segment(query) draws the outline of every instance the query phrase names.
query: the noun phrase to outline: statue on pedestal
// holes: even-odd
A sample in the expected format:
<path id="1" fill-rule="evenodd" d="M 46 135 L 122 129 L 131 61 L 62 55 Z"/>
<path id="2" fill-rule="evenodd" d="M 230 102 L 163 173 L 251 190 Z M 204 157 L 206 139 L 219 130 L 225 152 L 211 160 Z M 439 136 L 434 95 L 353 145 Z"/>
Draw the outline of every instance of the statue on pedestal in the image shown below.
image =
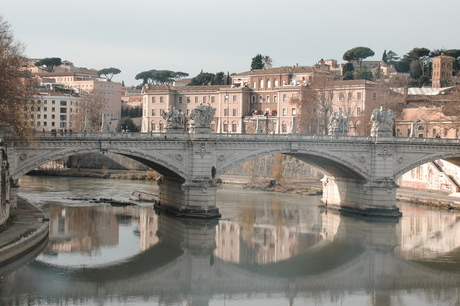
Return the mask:
<path id="1" fill-rule="evenodd" d="M 387 137 L 392 136 L 393 132 L 393 128 L 394 120 L 396 117 L 394 113 L 391 109 L 385 112 L 382 107 L 379 109 L 374 109 L 371 118 L 373 125 L 371 131 L 371 136 L 378 136 L 382 137 L 383 136 Z"/>
<path id="2" fill-rule="evenodd" d="M 162 114 L 163 119 L 165 119 L 166 123 L 165 129 L 166 127 L 167 132 L 183 132 L 184 128 L 185 120 L 185 113 L 183 113 L 181 109 L 177 110 L 175 107 L 172 109 L 170 109 Z"/>
<path id="3" fill-rule="evenodd" d="M 201 103 L 199 106 L 192 110 L 190 115 L 191 123 L 191 127 L 194 132 L 202 133 L 211 132 L 211 121 L 215 115 L 216 109 L 209 104 L 205 104 Z"/>
<path id="4" fill-rule="evenodd" d="M 338 112 L 333 112 L 330 117 L 329 119 L 328 130 L 328 134 L 331 135 L 348 135 L 348 128 L 349 130 L 348 123 L 348 118 L 347 116 L 343 116 L 341 112 L 340 111 Z"/>

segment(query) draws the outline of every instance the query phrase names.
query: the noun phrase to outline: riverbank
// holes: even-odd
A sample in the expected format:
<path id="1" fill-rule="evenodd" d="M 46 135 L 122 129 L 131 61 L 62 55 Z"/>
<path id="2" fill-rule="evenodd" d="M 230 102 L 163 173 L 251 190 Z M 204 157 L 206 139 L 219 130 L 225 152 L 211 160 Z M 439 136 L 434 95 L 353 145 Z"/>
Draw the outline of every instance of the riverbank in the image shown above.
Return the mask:
<path id="1" fill-rule="evenodd" d="M 14 264 L 17 259 L 24 257 L 29 257 L 34 254 L 38 255 L 46 245 L 48 239 L 49 229 L 49 218 L 46 212 L 23 199 L 18 196 L 17 209 L 12 209 L 8 220 L 6 224 L 0 226 L 0 275 L 7 273 L 10 264 Z"/>

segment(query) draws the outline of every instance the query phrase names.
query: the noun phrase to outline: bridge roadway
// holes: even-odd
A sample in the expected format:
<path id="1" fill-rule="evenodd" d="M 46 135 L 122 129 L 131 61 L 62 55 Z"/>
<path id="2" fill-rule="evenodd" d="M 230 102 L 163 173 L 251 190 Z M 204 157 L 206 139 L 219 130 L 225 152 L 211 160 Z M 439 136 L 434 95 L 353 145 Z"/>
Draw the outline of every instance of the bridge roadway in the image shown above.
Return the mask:
<path id="1" fill-rule="evenodd" d="M 326 175 L 323 179 L 323 206 L 342 212 L 376 216 L 395 217 L 402 215 L 396 205 L 396 191 L 398 187 L 395 181 L 399 176 L 415 167 L 433 160 L 444 159 L 460 165 L 460 141 L 456 139 L 442 139 L 350 136 L 320 136 L 264 134 L 188 134 L 118 133 L 90 133 L 55 134 L 44 133 L 38 135 L 33 143 L 27 146 L 16 144 L 13 139 L 4 139 L 8 142 L 8 159 L 11 178 L 11 199 L 14 204 L 18 177 L 50 161 L 81 153 L 109 152 L 126 156 L 145 164 L 164 176 L 160 186 L 160 203 L 157 208 L 180 216 L 210 218 L 221 216 L 215 203 L 216 179 L 231 168 L 257 157 L 279 153 L 291 156 L 322 169 Z"/>
<path id="2" fill-rule="evenodd" d="M 301 253 L 279 262 L 255 265 L 248 263 L 229 262 L 215 255 L 217 221 L 172 218 L 163 214 L 156 216 L 158 225 L 158 243 L 130 259 L 104 266 L 70 268 L 51 264 L 39 259 L 29 264 L 20 271 L 24 277 L 17 276 L 18 285 L 8 290 L 8 298 L 17 302 L 27 295 L 31 304 L 46 300 L 62 303 L 72 300 L 81 302 L 118 300 L 127 302 L 130 298 L 159 299 L 165 303 L 188 301 L 190 305 L 208 305 L 210 300 L 223 295 L 241 295 L 249 297 L 264 294 L 282 294 L 288 299 L 316 296 L 328 298 L 331 293 L 339 294 L 365 292 L 374 298 L 385 301 L 399 296 L 401 292 L 423 290 L 424 294 L 436 301 L 441 290 L 456 290 L 460 284 L 460 274 L 450 269 L 460 262 L 460 257 L 455 259 L 459 262 L 448 265 L 442 260 L 432 260 L 426 263 L 403 258 L 398 250 L 404 240 L 401 236 L 401 222 L 369 222 L 324 211 L 312 228 L 320 228 L 324 238 Z M 458 228 L 459 223 L 455 220 L 451 225 Z M 412 250 L 406 250 L 409 255 Z"/>

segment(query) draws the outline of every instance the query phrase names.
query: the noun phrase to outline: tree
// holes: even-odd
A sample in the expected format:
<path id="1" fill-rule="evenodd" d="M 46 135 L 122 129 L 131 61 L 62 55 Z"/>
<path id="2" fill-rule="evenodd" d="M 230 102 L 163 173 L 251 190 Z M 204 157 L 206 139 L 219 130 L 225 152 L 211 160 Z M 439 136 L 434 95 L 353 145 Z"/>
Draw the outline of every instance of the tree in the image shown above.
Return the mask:
<path id="1" fill-rule="evenodd" d="M 356 71 L 354 74 L 354 79 L 363 79 L 371 81 L 373 79 L 373 75 L 371 71 L 365 70 L 359 70 L 361 71 Z"/>
<path id="2" fill-rule="evenodd" d="M 105 103 L 103 97 L 96 91 L 89 92 L 84 92 L 80 95 L 80 99 L 77 105 L 75 112 L 72 113 L 71 118 L 71 127 L 73 131 L 82 131 L 86 129 L 85 125 L 86 121 L 86 116 L 88 116 L 89 122 L 89 132 L 96 132 L 100 130 L 102 121 L 101 113 L 102 113 Z"/>
<path id="3" fill-rule="evenodd" d="M 135 77 L 136 81 L 142 79 L 143 81 L 142 85 L 147 84 L 148 84 L 150 79 L 151 79 L 151 71 L 145 71 L 138 73 Z"/>
<path id="4" fill-rule="evenodd" d="M 329 119 L 332 112 L 333 98 L 333 85 L 331 81 L 324 77 L 318 77 L 313 80 L 311 86 L 302 88 L 300 93 L 290 99 L 290 103 L 295 104 L 298 110 L 297 115 L 297 126 L 300 133 L 315 135 L 328 135 L 328 131 L 327 128 L 329 123 Z"/>
<path id="5" fill-rule="evenodd" d="M 214 77 L 214 74 L 201 71 L 198 75 L 194 77 L 188 85 L 189 86 L 209 85 L 212 85 Z"/>
<path id="6" fill-rule="evenodd" d="M 430 50 L 426 48 L 419 48 L 415 47 L 417 48 L 412 49 L 408 54 L 412 59 L 418 61 L 421 69 L 422 75 L 426 74 L 425 73 L 425 67 L 426 61 L 428 58 L 430 54 Z"/>
<path id="7" fill-rule="evenodd" d="M 45 71 L 52 73 L 50 72 L 54 72 L 54 68 L 59 66 L 63 63 L 62 62 L 61 58 L 53 57 L 51 58 L 44 58 L 37 62 L 35 62 L 35 66 L 40 67 L 46 66 L 44 68 Z"/>
<path id="8" fill-rule="evenodd" d="M 112 68 L 104 68 L 98 71 L 98 75 L 101 76 L 105 77 L 108 81 L 111 81 L 114 75 L 121 73 L 121 71 L 120 69 L 111 67 Z"/>
<path id="9" fill-rule="evenodd" d="M 348 62 L 349 63 L 345 63 L 342 70 L 343 74 L 343 79 L 346 80 L 351 80 L 355 77 L 353 76 L 354 68 L 354 67 L 352 63 Z"/>
<path id="10" fill-rule="evenodd" d="M 361 70 L 362 66 L 362 63 L 363 59 L 373 56 L 375 55 L 374 51 L 367 47 L 355 47 L 345 52 L 343 56 L 343 59 L 349 62 L 355 61 Z"/>
<path id="11" fill-rule="evenodd" d="M 257 54 L 256 56 L 252 58 L 251 66 L 251 70 L 256 69 L 263 69 L 264 67 L 263 60 L 263 56 L 261 54 Z"/>
<path id="12" fill-rule="evenodd" d="M 382 61 L 387 64 L 388 62 L 387 63 L 388 60 L 386 50 L 384 50 L 384 52 L 382 56 Z"/>
<path id="13" fill-rule="evenodd" d="M 283 163 L 286 159 L 286 155 L 282 154 L 277 154 L 276 153 L 275 158 L 271 166 L 272 166 L 272 173 L 273 177 L 276 182 L 280 183 L 283 181 L 284 177 L 283 173 L 285 169 L 285 165 Z"/>
<path id="14" fill-rule="evenodd" d="M 386 55 L 386 63 L 392 65 L 394 65 L 396 61 L 400 60 L 399 59 L 399 58 L 395 52 L 391 50 L 389 50 Z"/>
<path id="15" fill-rule="evenodd" d="M 212 82 L 216 85 L 225 85 L 226 83 L 225 79 L 224 81 L 225 73 L 223 72 L 217 72 L 214 78 L 214 82 Z"/>
<path id="16" fill-rule="evenodd" d="M 133 120 L 129 117 L 122 117 L 118 122 L 116 129 L 117 132 L 121 132 L 123 130 L 127 132 L 139 132 L 139 127 L 134 124 Z"/>
<path id="17" fill-rule="evenodd" d="M 26 63 L 26 59 L 23 54 L 24 46 L 20 43 L 15 41 L 9 25 L 0 14 L 0 132 L 4 136 L 13 136 L 21 142 L 27 143 L 32 140 L 33 128 L 33 119 L 30 114 L 29 110 L 32 110 L 33 106 L 30 87 L 24 77 L 27 76 L 23 69 Z"/>
<path id="18" fill-rule="evenodd" d="M 265 55 L 267 56 L 263 56 L 262 63 L 263 61 L 263 68 L 265 69 L 269 69 L 273 67 L 273 59 L 269 56 Z"/>

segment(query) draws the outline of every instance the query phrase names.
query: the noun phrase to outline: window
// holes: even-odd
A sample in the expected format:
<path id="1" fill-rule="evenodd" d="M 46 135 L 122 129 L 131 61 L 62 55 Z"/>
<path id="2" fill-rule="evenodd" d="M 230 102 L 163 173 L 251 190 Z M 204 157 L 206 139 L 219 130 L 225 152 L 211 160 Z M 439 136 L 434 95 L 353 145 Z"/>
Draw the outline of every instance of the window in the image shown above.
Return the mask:
<path id="1" fill-rule="evenodd" d="M 333 101 L 334 97 L 334 93 L 332 91 L 330 94 L 330 101 Z"/>
<path id="2" fill-rule="evenodd" d="M 55 107 L 52 107 L 52 112 L 55 112 Z"/>
<path id="3" fill-rule="evenodd" d="M 190 100 L 190 97 L 186 97 L 186 102 L 188 103 L 192 102 Z"/>
<path id="4" fill-rule="evenodd" d="M 350 116 L 352 115 L 352 109 L 353 108 L 349 107 L 347 109 L 347 115 Z"/>
<path id="5" fill-rule="evenodd" d="M 62 121 L 66 121 L 67 120 L 67 116 L 65 115 L 60 115 L 60 120 Z"/>
<path id="6" fill-rule="evenodd" d="M 51 122 L 52 127 L 56 126 L 55 125 L 55 122 Z"/>
<path id="7" fill-rule="evenodd" d="M 228 116 L 229 114 L 229 110 L 228 109 L 224 109 L 224 116 Z"/>
<path id="8" fill-rule="evenodd" d="M 163 131 L 164 127 L 164 123 L 162 122 L 160 122 L 159 125 L 159 130 L 162 131 Z"/>
<path id="9" fill-rule="evenodd" d="M 433 132 L 433 137 L 436 137 L 437 133 L 437 131 L 434 127 Z"/>
<path id="10" fill-rule="evenodd" d="M 156 116 L 156 109 L 152 109 L 151 112 L 151 116 Z"/>
<path id="11" fill-rule="evenodd" d="M 282 99 L 283 102 L 286 102 L 287 100 L 287 94 L 283 94 Z"/>
<path id="12" fill-rule="evenodd" d="M 225 120 L 223 127 L 223 132 L 227 132 L 228 130 L 228 124 Z"/>
<path id="13" fill-rule="evenodd" d="M 234 132 L 234 134 L 237 130 L 237 124 L 234 122 L 232 122 L 232 132 Z"/>
<path id="14" fill-rule="evenodd" d="M 152 97 L 151 99 L 151 103 L 156 103 L 156 97 Z"/>
<path id="15" fill-rule="evenodd" d="M 237 109 L 232 109 L 232 116 L 237 116 Z"/>
<path id="16" fill-rule="evenodd" d="M 215 98 L 213 95 L 211 98 L 211 103 L 215 103 Z"/>
<path id="17" fill-rule="evenodd" d="M 164 97 L 162 96 L 160 96 L 160 103 L 164 103 Z"/>
<path id="18" fill-rule="evenodd" d="M 274 81 L 274 86 L 277 87 L 278 85 L 278 79 L 275 78 Z"/>
<path id="19" fill-rule="evenodd" d="M 67 108 L 62 108 L 61 106 L 60 111 L 61 115 L 63 113 L 67 113 Z"/>
<path id="20" fill-rule="evenodd" d="M 259 84 L 260 86 L 258 87 L 263 88 L 264 88 L 264 81 L 262 78 L 259 82 Z"/>
<path id="21" fill-rule="evenodd" d="M 361 114 L 361 107 L 357 107 L 356 114 L 358 116 L 362 115 Z"/>
<path id="22" fill-rule="evenodd" d="M 257 82 L 253 82 L 253 88 L 257 88 L 256 83 Z"/>
<path id="23" fill-rule="evenodd" d="M 178 97 L 178 103 L 181 104 L 182 104 L 182 97 Z"/>
<path id="24" fill-rule="evenodd" d="M 259 103 L 262 103 L 263 101 L 263 96 L 261 95 L 259 95 Z"/>
<path id="25" fill-rule="evenodd" d="M 47 119 L 47 114 L 44 114 L 43 118 L 46 119 Z"/>
<path id="26" fill-rule="evenodd" d="M 447 138 L 448 136 L 448 131 L 449 131 L 446 127 L 444 130 L 444 137 Z"/>
<path id="27" fill-rule="evenodd" d="M 39 114 L 38 113 L 36 118 L 39 119 L 41 118 L 41 115 Z"/>
<path id="28" fill-rule="evenodd" d="M 267 95 L 266 98 L 266 102 L 269 103 L 270 103 L 270 96 Z"/>
<path id="29" fill-rule="evenodd" d="M 52 100 L 52 104 L 54 105 L 55 104 L 55 100 Z"/>
<path id="30" fill-rule="evenodd" d="M 61 106 L 66 106 L 67 105 L 67 101 L 65 101 L 61 100 L 60 103 Z"/>
<path id="31" fill-rule="evenodd" d="M 287 108 L 283 108 L 282 113 L 283 116 L 287 116 Z"/>
<path id="32" fill-rule="evenodd" d="M 152 121 L 151 124 L 151 131 L 155 131 L 156 125 L 155 127 L 155 122 Z"/>
<path id="33" fill-rule="evenodd" d="M 251 103 L 255 103 L 255 96 L 251 96 Z"/>
<path id="34" fill-rule="evenodd" d="M 372 99 L 375 101 L 377 98 L 377 94 L 374 92 L 372 95 Z"/>
<path id="35" fill-rule="evenodd" d="M 238 102 L 237 101 L 237 97 L 238 96 L 234 95 L 232 96 L 233 102 L 234 103 Z"/>
<path id="36" fill-rule="evenodd" d="M 271 88 L 271 80 L 269 79 L 267 79 L 267 88 Z"/>
<path id="37" fill-rule="evenodd" d="M 286 133 L 287 131 L 287 125 L 285 121 L 283 121 L 281 125 L 281 131 L 282 133 Z"/>
<path id="38" fill-rule="evenodd" d="M 198 97 L 196 95 L 194 98 L 194 101 L 197 105 L 198 101 Z"/>
<path id="39" fill-rule="evenodd" d="M 202 98 L 202 102 L 204 103 L 208 102 L 206 100 L 206 96 L 203 96 Z"/>
<path id="40" fill-rule="evenodd" d="M 292 108 L 291 111 L 292 116 L 295 116 L 296 114 L 296 108 Z"/>
<path id="41" fill-rule="evenodd" d="M 344 100 L 344 95 L 341 91 L 341 93 L 339 93 L 339 100 L 342 101 Z"/>
<path id="42" fill-rule="evenodd" d="M 55 115 L 53 114 L 52 113 L 52 118 L 50 119 L 55 119 Z"/>
<path id="43" fill-rule="evenodd" d="M 352 92 L 349 92 L 348 95 L 348 100 L 352 100 L 353 95 Z"/>
<path id="44" fill-rule="evenodd" d="M 273 97 L 273 103 L 277 103 L 277 97 L 275 94 Z"/>

